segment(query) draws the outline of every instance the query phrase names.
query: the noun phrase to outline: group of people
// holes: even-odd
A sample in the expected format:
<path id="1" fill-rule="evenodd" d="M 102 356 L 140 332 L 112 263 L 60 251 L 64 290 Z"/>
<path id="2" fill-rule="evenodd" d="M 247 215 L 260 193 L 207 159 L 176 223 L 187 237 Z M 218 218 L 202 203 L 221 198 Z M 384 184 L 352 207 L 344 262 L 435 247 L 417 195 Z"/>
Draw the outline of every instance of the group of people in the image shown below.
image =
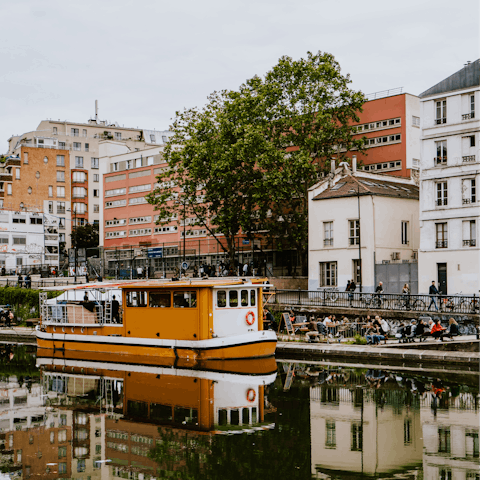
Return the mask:
<path id="1" fill-rule="evenodd" d="M 21 288 L 23 288 L 23 286 L 26 288 L 31 288 L 32 281 L 31 278 L 30 273 L 27 273 L 23 278 L 21 272 L 18 276 L 17 285 Z"/>
<path id="2" fill-rule="evenodd" d="M 383 340 L 386 344 L 386 339 L 391 329 L 390 326 L 386 320 L 377 315 L 372 322 L 370 316 L 367 316 L 367 322 L 364 333 L 365 338 L 367 341 L 367 345 L 377 345 Z"/>
<path id="3" fill-rule="evenodd" d="M 421 340 L 425 340 L 430 337 L 443 342 L 446 337 L 451 339 L 455 336 L 459 335 L 458 323 L 456 322 L 454 318 L 450 318 L 448 328 L 442 326 L 440 318 L 435 321 L 431 319 L 426 323 L 421 318 L 418 322 L 414 319 L 409 323 L 401 323 L 397 329 L 396 336 L 400 341 L 403 339 L 409 339 L 418 338 Z"/>

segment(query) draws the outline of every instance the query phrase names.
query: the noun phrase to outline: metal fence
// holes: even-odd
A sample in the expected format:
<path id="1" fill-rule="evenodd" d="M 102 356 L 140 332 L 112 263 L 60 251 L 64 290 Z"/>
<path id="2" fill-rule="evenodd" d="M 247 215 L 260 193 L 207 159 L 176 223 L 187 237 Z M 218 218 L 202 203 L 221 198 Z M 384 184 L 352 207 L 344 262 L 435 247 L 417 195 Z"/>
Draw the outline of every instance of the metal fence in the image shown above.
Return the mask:
<path id="1" fill-rule="evenodd" d="M 72 277 L 58 277 L 38 279 L 32 280 L 29 285 L 24 279 L 20 282 L 17 278 L 7 277 L 0 277 L 0 287 L 19 287 L 36 289 L 45 287 L 64 286 L 80 284 L 85 283 L 85 276 L 78 276 L 77 281 Z"/>
<path id="2" fill-rule="evenodd" d="M 269 299 L 268 303 L 275 303 L 296 306 L 330 306 L 356 308 L 427 312 L 432 311 L 471 314 L 480 314 L 480 304 L 479 297 L 475 295 L 416 295 L 364 293 L 356 292 L 341 292 L 336 289 L 325 289 L 317 291 L 293 290 L 276 290 L 274 295 Z"/>

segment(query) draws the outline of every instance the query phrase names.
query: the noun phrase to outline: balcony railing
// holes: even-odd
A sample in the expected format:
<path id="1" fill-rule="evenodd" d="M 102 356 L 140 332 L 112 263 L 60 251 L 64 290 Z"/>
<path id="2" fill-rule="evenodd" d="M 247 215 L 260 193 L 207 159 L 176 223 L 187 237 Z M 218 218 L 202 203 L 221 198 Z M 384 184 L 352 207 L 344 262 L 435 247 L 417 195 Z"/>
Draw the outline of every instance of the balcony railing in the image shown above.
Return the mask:
<path id="1" fill-rule="evenodd" d="M 472 202 L 470 198 L 463 198 L 462 200 L 462 204 L 471 204 Z"/>
<path id="2" fill-rule="evenodd" d="M 472 113 L 464 114 L 462 116 L 462 120 L 466 120 L 473 119 L 475 118 L 475 114 L 474 112 L 470 112 Z"/>
<path id="3" fill-rule="evenodd" d="M 463 240 L 463 246 L 475 247 L 476 245 L 476 239 L 472 239 L 468 240 Z"/>
<path id="4" fill-rule="evenodd" d="M 436 241 L 436 248 L 448 248 L 448 241 L 446 240 L 442 240 L 444 241 Z"/>
<path id="5" fill-rule="evenodd" d="M 444 199 L 437 199 L 437 206 L 444 206 L 448 205 L 448 202 L 447 198 L 442 198 Z"/>
<path id="6" fill-rule="evenodd" d="M 470 155 L 466 156 L 462 156 L 462 162 L 465 163 L 475 162 L 475 155 Z"/>
<path id="7" fill-rule="evenodd" d="M 447 164 L 447 158 L 446 156 L 442 156 L 440 157 L 434 157 L 434 166 L 443 165 Z"/>
<path id="8" fill-rule="evenodd" d="M 446 124 L 447 122 L 447 121 L 446 117 L 441 117 L 443 118 L 439 118 L 435 119 L 435 122 L 437 125 L 442 124 Z"/>
<path id="9" fill-rule="evenodd" d="M 333 246 L 334 242 L 333 244 L 333 238 L 326 238 L 328 239 L 324 239 L 324 246 Z"/>

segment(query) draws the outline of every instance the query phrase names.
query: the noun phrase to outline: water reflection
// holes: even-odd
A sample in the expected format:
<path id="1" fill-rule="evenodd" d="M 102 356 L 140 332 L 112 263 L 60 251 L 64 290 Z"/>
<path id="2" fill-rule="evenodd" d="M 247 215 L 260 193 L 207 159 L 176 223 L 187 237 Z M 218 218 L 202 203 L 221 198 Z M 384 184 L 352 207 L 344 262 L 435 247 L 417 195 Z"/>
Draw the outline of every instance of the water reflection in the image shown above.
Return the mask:
<path id="1" fill-rule="evenodd" d="M 381 369 L 354 368 L 324 364 L 277 363 L 273 360 L 259 362 L 219 363 L 195 370 L 179 364 L 156 367 L 54 358 L 35 358 L 35 350 L 23 348 L 6 350 L 0 352 L 0 428 L 1 470 L 19 478 L 135 479 L 146 480 L 165 478 L 221 479 L 228 478 L 297 479 L 316 478 L 325 480 L 371 478 L 479 480 L 478 406 L 479 400 L 478 376 L 468 372 L 413 372 L 385 367 Z"/>

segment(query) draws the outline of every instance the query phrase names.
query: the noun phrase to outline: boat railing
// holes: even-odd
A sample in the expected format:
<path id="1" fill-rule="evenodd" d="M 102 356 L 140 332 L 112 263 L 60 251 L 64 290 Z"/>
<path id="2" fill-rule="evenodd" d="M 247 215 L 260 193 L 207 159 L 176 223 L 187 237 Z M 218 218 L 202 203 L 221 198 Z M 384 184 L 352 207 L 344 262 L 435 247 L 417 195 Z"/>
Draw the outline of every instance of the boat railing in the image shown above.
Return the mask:
<path id="1" fill-rule="evenodd" d="M 111 312 L 111 307 L 104 304 L 111 302 L 96 303 L 92 302 L 76 304 L 58 304 L 46 305 L 42 312 L 42 325 L 83 325 L 103 325 L 112 323 Z"/>

